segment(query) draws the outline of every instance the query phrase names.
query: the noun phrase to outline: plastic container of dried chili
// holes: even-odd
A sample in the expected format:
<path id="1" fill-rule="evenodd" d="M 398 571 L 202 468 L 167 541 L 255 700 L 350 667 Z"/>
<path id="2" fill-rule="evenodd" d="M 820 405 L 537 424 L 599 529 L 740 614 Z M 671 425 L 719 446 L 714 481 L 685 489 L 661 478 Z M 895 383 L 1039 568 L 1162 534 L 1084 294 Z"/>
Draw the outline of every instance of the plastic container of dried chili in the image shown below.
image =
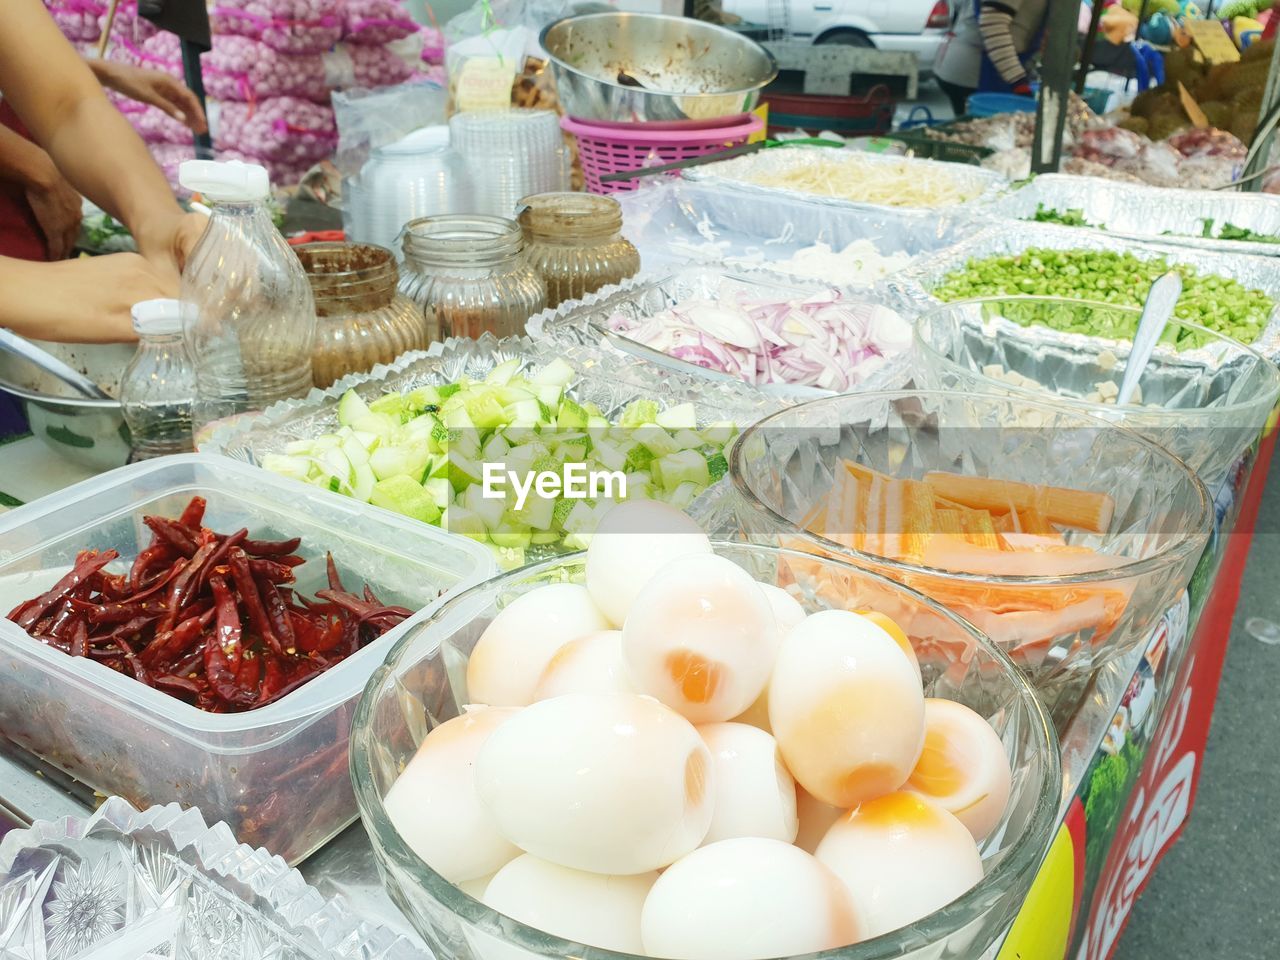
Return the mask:
<path id="1" fill-rule="evenodd" d="M 100 792 L 121 795 L 141 808 L 173 801 L 199 807 L 208 822 L 225 820 L 239 839 L 298 863 L 357 817 L 347 764 L 347 746 L 356 697 L 397 638 L 449 597 L 492 576 L 496 568 L 488 548 L 405 518 L 212 455 L 188 455 L 149 461 L 121 468 L 0 516 L 0 734 Z M 240 713 L 209 713 L 89 658 L 70 655 L 34 639 L 3 613 L 48 589 L 70 570 L 81 550 L 116 550 L 121 556 L 108 570 L 123 573 L 153 537 L 142 516 L 178 517 L 195 495 L 207 500 L 203 526 L 224 535 L 248 527 L 250 537 L 262 540 L 302 539 L 295 553 L 307 561 L 294 569 L 297 592 L 311 598 L 326 587 L 326 554 L 330 552 L 343 579 L 356 592 L 366 583 L 383 602 L 414 610 L 416 615 L 276 701 Z"/>

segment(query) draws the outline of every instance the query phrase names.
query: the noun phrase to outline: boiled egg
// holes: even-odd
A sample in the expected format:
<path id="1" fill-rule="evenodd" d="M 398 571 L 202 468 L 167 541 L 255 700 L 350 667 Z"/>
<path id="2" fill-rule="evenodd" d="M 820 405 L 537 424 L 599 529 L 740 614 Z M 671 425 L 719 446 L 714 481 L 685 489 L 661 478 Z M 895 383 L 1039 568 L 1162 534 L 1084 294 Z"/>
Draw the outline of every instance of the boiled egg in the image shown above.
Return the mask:
<path id="1" fill-rule="evenodd" d="M 892 619 L 886 615 L 877 611 L 867 610 L 858 610 L 857 613 L 883 629 L 897 644 L 912 664 L 918 677 L 921 672 L 916 652 L 905 631 Z"/>
<path id="2" fill-rule="evenodd" d="M 716 787 L 714 813 L 704 844 L 740 837 L 756 837 L 774 839 L 789 843 L 795 840 L 797 831 L 796 790 L 794 781 L 784 764 L 773 737 L 757 728 L 741 723 L 724 722 L 701 725 L 697 730 L 711 752 Z"/>
<path id="3" fill-rule="evenodd" d="M 477 900 L 483 901 L 484 894 L 494 874 L 490 874 L 485 876 L 471 880 L 459 882 L 455 885 L 466 894 Z"/>
<path id="4" fill-rule="evenodd" d="M 710 752 L 694 727 L 683 717 L 652 698 L 625 694 L 570 694 L 532 704 L 492 735 L 476 761 L 476 790 L 503 835 L 526 852 L 566 867 L 609 875 L 639 874 L 664 867 L 697 847 L 706 835 L 714 812 L 714 773 Z"/>
<path id="5" fill-rule="evenodd" d="M 925 704 L 925 739 L 922 753 L 906 785 L 907 789 L 926 796 L 951 813 L 964 824 L 978 841 L 984 840 L 998 824 L 1008 803 L 1011 787 L 1011 766 L 1000 737 L 983 717 L 962 704 L 943 699 L 926 699 Z"/>
<path id="6" fill-rule="evenodd" d="M 606 513 L 591 537 L 586 564 L 586 589 L 613 626 L 622 626 L 638 594 L 650 579 L 675 559 L 692 555 L 706 555 L 712 552 L 709 539 L 692 519 L 676 508 L 652 500 L 636 499 L 623 502 Z"/>
<path id="7" fill-rule="evenodd" d="M 784 635 L 804 620 L 806 615 L 805 610 L 797 599 L 785 590 L 775 585 L 758 581 L 758 585 L 763 592 L 771 605 L 780 634 Z"/>
<path id="8" fill-rule="evenodd" d="M 801 787 L 797 787 L 797 811 L 798 829 L 795 844 L 806 852 L 814 853 L 830 827 L 846 813 L 844 809 L 827 804 L 817 799 Z"/>
<path id="9" fill-rule="evenodd" d="M 502 914 L 543 932 L 587 945 L 630 954 L 643 954 L 641 936 L 641 913 L 647 897 L 658 875 L 655 871 L 627 876 L 611 876 L 585 872 L 558 865 L 527 854 L 510 862 L 492 878 L 484 894 L 485 904 Z"/>
<path id="10" fill-rule="evenodd" d="M 974 838 L 960 821 L 929 799 L 902 790 L 860 805 L 832 825 L 815 853 L 845 884 L 860 915 L 865 919 L 867 937 L 877 936 L 918 921 L 956 899 L 983 879 L 983 869 Z"/>
<path id="11" fill-rule="evenodd" d="M 864 928 L 849 895 L 837 877 L 812 856 L 783 841 L 755 838 L 725 839 L 695 851 L 668 868 L 657 880 L 644 905 L 640 923 L 645 951 L 650 956 L 683 960 L 746 960 L 803 955 L 853 943 L 864 937 Z"/>
<path id="12" fill-rule="evenodd" d="M 662 701 L 697 724 L 729 720 L 747 709 L 763 691 L 773 666 L 780 637 L 771 606 L 756 580 L 734 562 L 716 555 L 682 557 L 667 564 L 638 595 L 623 629 L 623 654 L 629 675 L 637 689 Z"/>
<path id="13" fill-rule="evenodd" d="M 924 740 L 924 699 L 918 676 L 896 641 L 883 629 L 857 613 L 833 610 L 811 614 L 782 641 L 769 686 L 770 723 L 786 763 L 796 781 L 820 801 L 845 809 L 901 788 L 916 765 Z"/>
<path id="14" fill-rule="evenodd" d="M 609 625 L 583 585 L 559 583 L 539 587 L 516 598 L 494 617 L 474 647 L 467 665 L 467 689 L 471 701 L 496 706 L 525 706 L 533 701 L 536 686 L 556 652 L 566 643 L 584 635 L 608 629 Z"/>
<path id="15" fill-rule="evenodd" d="M 572 693 L 635 693 L 623 663 L 620 631 L 609 630 L 595 632 L 571 641 L 556 651 L 544 671 L 534 692 L 534 700 L 541 700 Z"/>
<path id="16" fill-rule="evenodd" d="M 384 803 L 389 819 L 399 834 L 421 859 L 448 881 L 459 884 L 490 875 L 522 852 L 499 832 L 496 822 L 482 805 L 475 789 L 474 766 L 478 754 L 491 735 L 520 711 L 513 709 L 471 707 L 463 714 L 444 723 L 431 731 L 387 794 Z"/>

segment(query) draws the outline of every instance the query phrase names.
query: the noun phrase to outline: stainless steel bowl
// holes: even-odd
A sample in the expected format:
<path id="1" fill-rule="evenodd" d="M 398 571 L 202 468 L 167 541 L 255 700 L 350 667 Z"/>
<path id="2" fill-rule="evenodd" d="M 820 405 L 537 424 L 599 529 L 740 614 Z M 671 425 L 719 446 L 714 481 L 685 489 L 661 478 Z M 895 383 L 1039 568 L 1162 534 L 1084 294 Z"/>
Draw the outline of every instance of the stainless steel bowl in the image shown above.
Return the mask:
<path id="1" fill-rule="evenodd" d="M 641 123 L 684 128 L 717 125 L 750 112 L 759 100 L 761 89 L 777 76 L 777 65 L 772 55 L 755 41 L 725 28 L 682 17 L 611 12 L 576 15 L 549 24 L 539 38 L 548 54 L 564 113 L 577 120 L 614 125 Z M 621 74 L 634 79 L 640 87 L 618 82 Z"/>
<path id="2" fill-rule="evenodd" d="M 60 381 L 24 360 L 0 351 L 0 389 L 21 397 L 33 433 L 61 456 L 87 468 L 105 471 L 125 464 L 130 452 L 129 435 L 117 400 L 94 400 L 78 396 Z M 135 349 L 134 344 L 68 344 L 32 341 L 86 375 L 113 396 L 117 394 L 120 378 Z"/>

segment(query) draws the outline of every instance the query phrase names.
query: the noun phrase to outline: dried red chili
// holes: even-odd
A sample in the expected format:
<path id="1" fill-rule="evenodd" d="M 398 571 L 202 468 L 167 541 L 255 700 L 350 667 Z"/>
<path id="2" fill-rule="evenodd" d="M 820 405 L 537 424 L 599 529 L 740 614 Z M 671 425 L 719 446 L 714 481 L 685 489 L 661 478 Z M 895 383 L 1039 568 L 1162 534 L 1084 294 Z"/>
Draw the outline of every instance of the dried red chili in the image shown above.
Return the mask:
<path id="1" fill-rule="evenodd" d="M 115 551 L 80 553 L 71 570 L 46 592 L 15 607 L 7 616 L 39 641 L 74 656 L 88 658 L 212 713 L 243 711 L 271 704 L 368 644 L 412 614 L 405 608 L 383 604 L 367 585 L 358 596 L 344 587 L 331 554 L 326 556 L 327 590 L 318 591 L 318 601 L 299 596 L 290 585 L 304 559 L 296 554 L 302 539 L 253 540 L 245 528 L 223 536 L 203 526 L 206 502 L 195 496 L 177 519 L 149 516 L 142 518 L 154 540 L 137 555 L 126 574 L 108 573 L 105 568 L 119 556 Z"/>

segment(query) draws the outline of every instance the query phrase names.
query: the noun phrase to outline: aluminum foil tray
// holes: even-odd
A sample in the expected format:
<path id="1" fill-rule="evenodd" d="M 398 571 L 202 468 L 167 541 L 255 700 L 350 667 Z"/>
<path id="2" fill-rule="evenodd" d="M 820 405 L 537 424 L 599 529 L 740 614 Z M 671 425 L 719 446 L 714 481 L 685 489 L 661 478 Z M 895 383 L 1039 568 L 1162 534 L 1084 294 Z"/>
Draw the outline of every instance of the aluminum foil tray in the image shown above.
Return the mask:
<path id="1" fill-rule="evenodd" d="M 1280 237 L 1280 196 L 1254 193 L 1175 189 L 1115 182 L 1098 178 L 1060 174 L 1043 174 L 1009 194 L 996 199 L 983 211 L 991 216 L 1016 220 L 1031 220 L 1040 205 L 1060 211 L 1080 210 L 1086 220 L 1113 236 L 1137 239 L 1224 253 L 1280 257 L 1280 244 L 1207 238 L 1200 236 L 1204 219 L 1213 219 L 1216 229 L 1225 223 Z"/>
<path id="2" fill-rule="evenodd" d="M 903 212 L 909 211 L 919 217 L 936 217 L 942 209 L 951 214 L 980 210 L 1008 188 L 1008 180 L 1003 175 L 980 167 L 914 158 L 882 156 L 860 151 L 841 151 L 828 148 L 794 148 L 767 150 L 750 155 L 691 168 L 683 173 L 686 179 L 696 182 L 732 184 L 742 195 L 740 203 L 751 203 L 756 196 L 782 196 L 823 206 L 871 210 L 893 209 Z M 934 208 L 928 207 L 868 203 L 753 183 L 749 178 L 755 174 L 794 171 L 815 168 L 821 161 L 888 169 L 905 166 L 914 176 L 943 178 L 953 183 L 967 195 L 963 202 Z"/>
<path id="3" fill-rule="evenodd" d="M 743 293 L 757 300 L 796 299 L 831 290 L 834 285 L 775 273 L 766 268 L 711 263 L 691 266 L 667 272 L 634 277 L 591 294 L 581 300 L 565 302 L 530 319 L 526 328 L 533 339 L 563 346 L 587 345 L 604 347 L 661 366 L 685 376 L 755 390 L 781 400 L 795 402 L 831 395 L 833 391 L 807 386 L 770 385 L 757 388 L 747 386 L 730 375 L 677 359 L 609 329 L 609 319 L 618 313 L 635 320 L 650 317 L 688 299 L 725 297 Z M 905 382 L 908 351 L 893 359 L 859 386 L 860 390 L 891 389 Z M 859 287 L 841 291 L 850 299 L 891 305 L 888 293 L 881 287 Z"/>
<path id="4" fill-rule="evenodd" d="M 278 403 L 254 420 L 220 429 L 202 449 L 260 466 L 266 453 L 280 453 L 291 440 L 315 438 L 338 429 L 337 408 L 341 395 L 352 388 L 368 402 L 388 392 L 404 392 L 420 386 L 449 384 L 464 376 L 481 380 L 494 367 L 510 359 L 519 359 L 523 371 L 536 371 L 558 357 L 573 366 L 580 376 L 566 391 L 577 401 L 597 403 L 606 417 L 614 417 L 632 400 L 643 397 L 656 398 L 661 405 L 694 402 L 701 422 L 730 421 L 745 427 L 781 406 L 780 401 L 735 380 L 714 381 L 687 375 L 610 350 L 587 345 L 564 345 L 521 338 L 498 339 L 487 335 L 477 340 L 455 338 L 434 345 L 427 351 L 409 352 L 390 365 L 379 365 L 369 372 L 346 377 L 324 390 L 313 390 L 307 397 Z"/>
<path id="5" fill-rule="evenodd" d="M 10 831 L 0 843 L 0 957 L 72 960 L 263 960 L 425 960 L 429 955 L 412 940 L 358 917 L 342 899 L 327 900 L 279 857 L 237 842 L 225 822 L 208 828 L 199 811 L 172 804 L 140 812 L 119 797 L 109 799 L 92 815 L 37 822 L 28 829 Z"/>
<path id="6" fill-rule="evenodd" d="M 1216 273 L 1262 291 L 1276 302 L 1260 336 L 1250 345 L 1273 360 L 1280 358 L 1280 259 L 1225 254 L 1188 247 L 1130 240 L 1100 231 L 1084 230 L 1052 224 L 1012 222 L 1005 221 L 921 260 L 887 282 L 888 303 L 908 315 L 917 316 L 942 302 L 931 294 L 947 275 L 974 259 L 1017 253 L 1031 247 L 1107 250 L 1130 253 L 1143 259 L 1161 257 L 1172 263 L 1185 263 L 1195 266 L 1200 273 Z M 1068 346 L 1104 341 L 1095 337 L 1035 327 L 1027 329 L 1027 339 Z M 1197 350 L 1187 352 L 1191 359 L 1213 359 Z"/>
<path id="7" fill-rule="evenodd" d="M 613 195 L 623 208 L 625 236 L 638 248 L 646 271 L 675 269 L 693 262 L 763 262 L 785 260 L 800 250 L 822 241 L 837 251 L 860 239 L 870 241 L 882 255 L 903 254 L 913 257 L 932 252 L 975 233 L 982 225 L 981 221 L 943 210 L 923 218 L 918 210 L 812 203 L 812 197 L 799 198 L 775 190 L 753 195 L 750 203 L 743 203 L 740 183 L 659 179 L 636 190 Z"/>

